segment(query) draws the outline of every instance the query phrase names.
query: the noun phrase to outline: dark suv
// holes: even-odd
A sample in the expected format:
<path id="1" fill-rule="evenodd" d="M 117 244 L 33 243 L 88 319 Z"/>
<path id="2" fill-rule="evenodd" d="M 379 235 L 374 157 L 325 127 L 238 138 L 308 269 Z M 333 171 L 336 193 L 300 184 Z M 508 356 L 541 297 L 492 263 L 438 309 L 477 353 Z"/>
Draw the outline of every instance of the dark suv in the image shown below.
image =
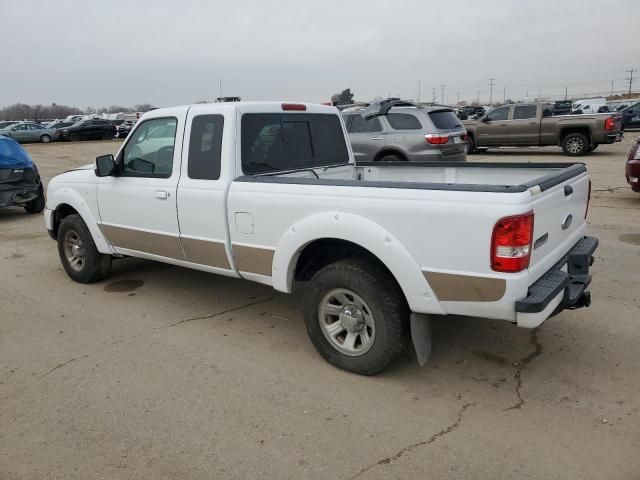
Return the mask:
<path id="1" fill-rule="evenodd" d="M 95 119 L 88 119 L 79 121 L 71 126 L 58 131 L 61 140 L 68 140 L 73 141 L 94 139 L 92 140 L 101 139 L 110 140 L 114 138 L 116 132 L 116 128 L 109 120 Z"/>
<path id="2" fill-rule="evenodd" d="M 466 130 L 451 108 L 440 106 L 424 106 L 407 102 L 385 100 L 376 104 L 371 104 L 365 107 L 354 107 L 343 110 L 342 112 L 356 161 L 466 161 L 465 144 Z"/>
<path id="3" fill-rule="evenodd" d="M 622 116 L 623 128 L 640 128 L 640 101 L 623 109 L 619 112 Z"/>

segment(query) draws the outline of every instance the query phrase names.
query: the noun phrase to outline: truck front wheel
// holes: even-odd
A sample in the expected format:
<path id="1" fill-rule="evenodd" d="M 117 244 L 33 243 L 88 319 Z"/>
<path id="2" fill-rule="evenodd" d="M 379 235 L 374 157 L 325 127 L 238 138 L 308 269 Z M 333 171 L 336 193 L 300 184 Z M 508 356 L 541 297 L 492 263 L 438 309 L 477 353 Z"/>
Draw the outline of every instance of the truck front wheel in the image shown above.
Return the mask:
<path id="1" fill-rule="evenodd" d="M 58 250 L 63 267 L 68 275 L 78 283 L 92 283 L 106 278 L 110 273 L 112 261 L 112 256 L 99 253 L 88 228 L 78 213 L 66 217 L 62 220 L 57 233 Z"/>
<path id="2" fill-rule="evenodd" d="M 315 348 L 326 361 L 342 369 L 364 375 L 373 375 L 384 370 L 407 346 L 409 310 L 403 295 L 393 278 L 381 267 L 363 260 L 341 260 L 323 268 L 312 277 L 304 302 L 304 315 L 307 332 Z"/>
<path id="3" fill-rule="evenodd" d="M 576 132 L 577 133 L 570 133 L 565 136 L 561 144 L 564 154 L 570 156 L 580 156 L 584 155 L 589 152 L 589 140 L 585 134 Z"/>

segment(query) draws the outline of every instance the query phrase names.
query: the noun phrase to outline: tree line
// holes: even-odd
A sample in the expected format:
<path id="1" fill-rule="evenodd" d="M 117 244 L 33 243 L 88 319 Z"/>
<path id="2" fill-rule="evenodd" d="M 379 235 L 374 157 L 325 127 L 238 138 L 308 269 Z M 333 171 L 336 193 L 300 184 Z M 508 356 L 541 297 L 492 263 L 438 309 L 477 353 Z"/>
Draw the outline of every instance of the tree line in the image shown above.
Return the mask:
<path id="1" fill-rule="evenodd" d="M 126 107 L 115 105 L 96 109 L 91 107 L 83 109 L 53 103 L 50 105 L 30 105 L 19 103 L 0 108 L 0 120 L 28 120 L 39 121 L 49 119 L 61 119 L 71 115 L 84 114 L 88 114 L 144 112 L 156 108 L 149 104 L 137 104 L 132 107 Z"/>

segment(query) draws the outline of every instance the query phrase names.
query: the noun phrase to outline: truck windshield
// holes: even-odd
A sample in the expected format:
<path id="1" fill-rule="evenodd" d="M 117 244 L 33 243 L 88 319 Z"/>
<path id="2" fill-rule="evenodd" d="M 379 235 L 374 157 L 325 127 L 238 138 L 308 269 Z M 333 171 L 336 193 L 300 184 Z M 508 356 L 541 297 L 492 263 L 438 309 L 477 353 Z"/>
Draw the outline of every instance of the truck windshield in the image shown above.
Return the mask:
<path id="1" fill-rule="evenodd" d="M 341 124 L 338 116 L 334 114 L 266 114 L 243 114 L 241 124 L 241 147 L 242 169 L 245 174 L 254 174 L 275 171 L 320 167 L 349 162 L 349 156 Z"/>

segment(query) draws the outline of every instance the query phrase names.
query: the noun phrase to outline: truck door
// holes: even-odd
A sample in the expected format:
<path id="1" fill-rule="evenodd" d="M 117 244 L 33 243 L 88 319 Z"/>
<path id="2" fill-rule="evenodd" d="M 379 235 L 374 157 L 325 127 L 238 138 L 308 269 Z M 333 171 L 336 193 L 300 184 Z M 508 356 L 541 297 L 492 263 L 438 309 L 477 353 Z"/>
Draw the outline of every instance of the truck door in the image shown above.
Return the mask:
<path id="1" fill-rule="evenodd" d="M 180 245 L 177 212 L 176 193 L 179 176 L 182 145 L 181 139 L 184 128 L 184 108 L 175 108 L 175 117 L 171 111 L 160 117 L 147 119 L 140 123 L 127 139 L 116 158 L 121 173 L 117 176 L 100 178 L 97 193 L 102 231 L 118 253 L 129 254 L 155 259 L 159 257 L 184 260 L 184 255 Z"/>
<path id="2" fill-rule="evenodd" d="M 514 145 L 522 145 L 535 146 L 540 145 L 540 121 L 537 116 L 538 105 L 515 105 L 512 111 L 512 116 L 508 123 L 509 139 L 509 144 Z"/>
<path id="3" fill-rule="evenodd" d="M 503 106 L 493 110 L 479 121 L 477 125 L 478 138 L 477 141 L 477 146 L 505 145 L 508 143 L 509 131 L 508 122 L 511 106 Z"/>
<path id="4" fill-rule="evenodd" d="M 385 137 L 383 133 L 382 125 L 379 118 L 375 117 L 365 120 L 363 116 L 359 114 L 353 114 L 350 122 L 348 126 L 349 137 L 354 155 L 356 161 L 373 161 L 376 155 L 382 148 L 385 144 Z"/>
<path id="5" fill-rule="evenodd" d="M 211 107 L 190 107 L 187 118 L 180 180 L 177 195 L 177 204 L 181 244 L 187 261 L 206 267 L 206 270 L 233 276 L 238 276 L 234 269 L 229 244 L 226 198 L 228 186 L 232 177 L 235 155 L 233 134 L 234 110 L 229 107 L 221 107 L 216 113 L 212 113 Z M 222 163 L 222 158 L 230 160 Z"/>

